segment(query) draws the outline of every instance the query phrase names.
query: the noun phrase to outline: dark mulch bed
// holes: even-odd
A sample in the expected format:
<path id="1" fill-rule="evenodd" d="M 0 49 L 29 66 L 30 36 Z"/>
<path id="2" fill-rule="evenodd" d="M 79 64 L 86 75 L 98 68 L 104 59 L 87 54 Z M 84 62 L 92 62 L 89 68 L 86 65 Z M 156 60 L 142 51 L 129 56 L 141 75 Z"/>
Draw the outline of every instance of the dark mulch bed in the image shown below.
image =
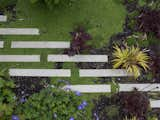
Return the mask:
<path id="1" fill-rule="evenodd" d="M 15 81 L 16 87 L 14 91 L 15 91 L 17 97 L 20 98 L 25 98 L 33 94 L 38 92 L 42 89 L 48 86 L 48 85 L 50 81 L 50 79 L 46 77 L 11 77 L 11 79 Z"/>

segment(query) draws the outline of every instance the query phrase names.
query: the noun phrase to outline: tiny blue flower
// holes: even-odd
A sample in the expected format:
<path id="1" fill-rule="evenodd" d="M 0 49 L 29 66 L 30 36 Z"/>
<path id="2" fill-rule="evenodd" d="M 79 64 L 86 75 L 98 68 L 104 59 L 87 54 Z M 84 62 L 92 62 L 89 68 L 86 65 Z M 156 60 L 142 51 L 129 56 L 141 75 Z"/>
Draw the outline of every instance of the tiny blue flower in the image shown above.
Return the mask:
<path id="1" fill-rule="evenodd" d="M 74 120 L 74 118 L 72 117 L 68 120 Z"/>
<path id="2" fill-rule="evenodd" d="M 66 91 L 70 91 L 71 90 L 70 85 L 68 85 L 63 89 Z"/>
<path id="3" fill-rule="evenodd" d="M 26 102 L 26 98 L 22 97 L 20 100 L 21 103 L 25 103 Z"/>
<path id="4" fill-rule="evenodd" d="M 83 110 L 85 106 L 82 104 L 78 106 L 78 110 Z"/>
<path id="5" fill-rule="evenodd" d="M 16 115 L 12 115 L 12 120 L 20 120 L 18 116 Z"/>
<path id="6" fill-rule="evenodd" d="M 84 101 L 81 103 L 85 106 L 87 106 L 87 102 L 85 101 Z"/>
<path id="7" fill-rule="evenodd" d="M 75 92 L 75 93 L 77 96 L 81 96 L 81 93 L 78 91 Z"/>

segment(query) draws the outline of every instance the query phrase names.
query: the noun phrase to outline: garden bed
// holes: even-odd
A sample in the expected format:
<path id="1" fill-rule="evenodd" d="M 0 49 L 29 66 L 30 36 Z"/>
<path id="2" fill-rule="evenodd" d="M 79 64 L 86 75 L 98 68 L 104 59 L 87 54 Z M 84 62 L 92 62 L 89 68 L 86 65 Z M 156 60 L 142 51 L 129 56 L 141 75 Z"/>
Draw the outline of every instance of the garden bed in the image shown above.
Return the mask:
<path id="1" fill-rule="evenodd" d="M 159 0 L 97 0 L 82 0 L 76 1 L 72 0 L 60 1 L 52 0 L 52 2 L 33 0 L 12 0 L 3 0 L 0 3 L 0 12 L 3 16 L 0 15 L 0 65 L 1 71 L 0 78 L 0 91 L 2 91 L 0 106 L 0 119 L 5 120 L 11 119 L 14 120 L 32 120 L 34 119 L 63 120 L 160 120 L 160 71 L 160 41 L 159 43 L 160 35 L 160 21 L 160 4 Z"/>

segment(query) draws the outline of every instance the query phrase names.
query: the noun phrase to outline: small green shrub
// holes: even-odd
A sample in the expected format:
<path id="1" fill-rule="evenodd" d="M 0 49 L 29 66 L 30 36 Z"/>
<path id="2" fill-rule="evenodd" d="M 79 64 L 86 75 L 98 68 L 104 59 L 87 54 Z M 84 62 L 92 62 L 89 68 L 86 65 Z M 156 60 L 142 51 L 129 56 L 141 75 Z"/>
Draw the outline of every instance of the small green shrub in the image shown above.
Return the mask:
<path id="1" fill-rule="evenodd" d="M 53 9 L 54 7 L 54 6 L 58 5 L 62 5 L 69 4 L 75 0 L 30 0 L 32 4 L 33 3 L 37 3 L 40 2 L 46 5 L 49 9 Z"/>
<path id="2" fill-rule="evenodd" d="M 71 92 L 67 92 L 58 88 L 53 88 L 49 87 L 45 89 L 44 89 L 39 93 L 37 93 L 28 98 L 28 99 L 25 103 L 21 104 L 17 111 L 18 117 L 19 115 L 22 120 L 24 119 L 27 120 L 75 120 L 84 120 L 85 117 L 87 120 L 87 116 L 86 111 L 87 102 L 82 100 L 82 97 L 75 94 L 76 93 Z"/>
<path id="3" fill-rule="evenodd" d="M 114 98 L 102 95 L 103 96 L 99 96 L 99 98 L 94 100 L 93 99 L 94 106 L 92 110 L 92 119 L 95 120 L 120 120 L 119 113 L 119 107 Z"/>
<path id="4" fill-rule="evenodd" d="M 15 87 L 15 83 L 14 85 L 13 81 L 9 80 L 7 76 L 6 78 L 6 75 L 1 72 L 0 75 L 0 120 L 9 120 L 11 115 L 12 115 L 14 107 L 15 107 L 15 94 L 13 92 L 13 88 Z"/>

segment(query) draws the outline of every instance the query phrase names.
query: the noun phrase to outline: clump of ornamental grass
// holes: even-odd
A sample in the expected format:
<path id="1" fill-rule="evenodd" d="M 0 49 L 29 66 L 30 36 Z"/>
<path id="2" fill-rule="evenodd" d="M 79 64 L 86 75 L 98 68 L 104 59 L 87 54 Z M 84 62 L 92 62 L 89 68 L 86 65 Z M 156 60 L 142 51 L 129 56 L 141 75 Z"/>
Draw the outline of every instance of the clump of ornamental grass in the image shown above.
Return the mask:
<path id="1" fill-rule="evenodd" d="M 145 50 L 140 50 L 140 48 L 133 46 L 130 47 L 126 46 L 123 48 L 122 48 L 117 45 L 116 45 L 112 48 L 114 48 L 113 57 L 113 67 L 116 68 L 122 68 L 127 70 L 127 72 L 133 74 L 136 79 L 139 75 L 140 75 L 142 70 L 144 69 L 146 72 L 149 67 L 148 65 L 149 61 L 149 57 L 146 52 Z"/>

